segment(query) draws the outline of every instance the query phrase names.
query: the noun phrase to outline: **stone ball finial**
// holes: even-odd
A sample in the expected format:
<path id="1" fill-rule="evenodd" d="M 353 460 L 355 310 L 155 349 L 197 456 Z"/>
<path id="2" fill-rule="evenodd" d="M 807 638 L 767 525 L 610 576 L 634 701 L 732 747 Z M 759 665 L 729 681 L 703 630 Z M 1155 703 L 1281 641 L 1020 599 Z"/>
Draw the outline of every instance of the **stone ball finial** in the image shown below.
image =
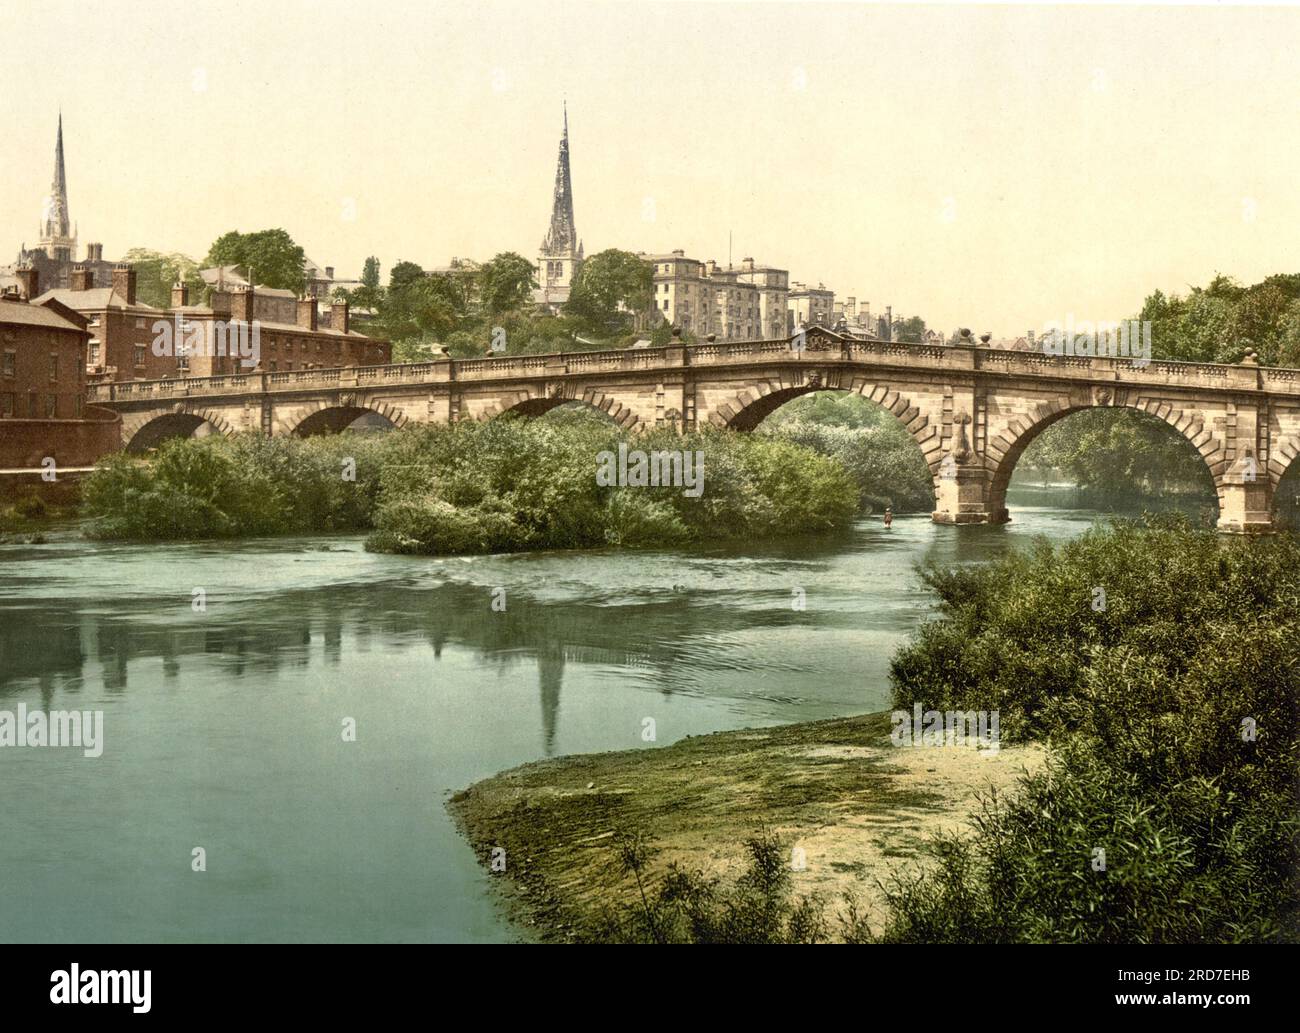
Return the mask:
<path id="1" fill-rule="evenodd" d="M 986 332 L 981 334 L 979 339 L 983 345 L 988 346 L 991 339 L 991 332 Z"/>
<path id="2" fill-rule="evenodd" d="M 716 340 L 716 334 L 712 333 L 708 334 L 706 339 L 708 343 L 714 343 Z"/>
<path id="3" fill-rule="evenodd" d="M 680 341 L 682 334 L 682 328 L 678 325 L 674 325 L 671 329 L 671 336 L 676 341 Z"/>
<path id="4" fill-rule="evenodd" d="M 960 328 L 959 335 L 962 340 L 968 341 L 971 336 L 971 332 L 969 328 Z"/>
<path id="5" fill-rule="evenodd" d="M 1249 365 L 1258 365 L 1258 359 L 1257 352 L 1253 350 L 1249 350 L 1245 354 L 1242 359 L 1240 364 Z"/>

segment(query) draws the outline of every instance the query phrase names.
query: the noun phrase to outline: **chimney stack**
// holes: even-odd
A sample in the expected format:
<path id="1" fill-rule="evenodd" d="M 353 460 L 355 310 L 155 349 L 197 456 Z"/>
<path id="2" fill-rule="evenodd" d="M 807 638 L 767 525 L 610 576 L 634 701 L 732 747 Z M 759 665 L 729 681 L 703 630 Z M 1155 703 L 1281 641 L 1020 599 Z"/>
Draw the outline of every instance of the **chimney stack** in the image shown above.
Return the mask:
<path id="1" fill-rule="evenodd" d="M 173 284 L 171 291 L 171 308 L 180 308 L 188 306 L 189 302 L 189 287 L 183 280 L 179 279 Z"/>
<path id="2" fill-rule="evenodd" d="M 856 298 L 852 296 L 847 298 L 845 309 L 847 316 L 855 318 L 857 313 Z"/>
<path id="3" fill-rule="evenodd" d="M 39 280 L 38 270 L 30 266 L 23 266 L 16 270 L 15 275 L 19 282 L 22 294 L 29 301 L 38 296 Z"/>
<path id="4" fill-rule="evenodd" d="M 254 300 L 255 294 L 252 285 L 245 285 L 236 289 L 232 297 L 231 314 L 232 321 L 249 323 L 253 321 Z"/>
<path id="5" fill-rule="evenodd" d="M 334 267 L 328 265 L 325 269 L 325 276 L 327 280 L 333 281 L 334 277 Z"/>
<path id="6" fill-rule="evenodd" d="M 331 315 L 331 329 L 346 335 L 349 331 L 349 304 L 345 301 L 338 301 L 332 304 Z"/>
<path id="7" fill-rule="evenodd" d="M 86 259 L 87 263 L 101 262 L 103 259 L 103 247 L 102 243 L 88 243 Z"/>
<path id="8" fill-rule="evenodd" d="M 136 272 L 130 264 L 124 263 L 119 263 L 113 267 L 112 276 L 112 289 L 124 298 L 127 305 L 134 306 L 136 302 Z"/>
<path id="9" fill-rule="evenodd" d="M 73 267 L 70 276 L 70 289 L 74 291 L 86 291 L 93 288 L 93 271 L 83 264 L 78 264 Z"/>
<path id="10" fill-rule="evenodd" d="M 298 326 L 313 331 L 317 330 L 317 306 L 316 299 L 310 296 L 297 299 L 296 322 Z"/>

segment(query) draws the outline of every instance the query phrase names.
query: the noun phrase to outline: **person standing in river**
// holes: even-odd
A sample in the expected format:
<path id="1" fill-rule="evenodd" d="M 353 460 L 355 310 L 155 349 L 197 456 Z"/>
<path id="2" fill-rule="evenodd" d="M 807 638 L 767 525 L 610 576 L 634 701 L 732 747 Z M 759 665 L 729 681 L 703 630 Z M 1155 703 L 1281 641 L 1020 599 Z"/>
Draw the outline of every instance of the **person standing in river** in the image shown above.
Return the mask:
<path id="1" fill-rule="evenodd" d="M 892 524 L 893 516 L 891 507 L 886 507 L 883 516 L 883 524 L 886 529 L 890 528 Z"/>

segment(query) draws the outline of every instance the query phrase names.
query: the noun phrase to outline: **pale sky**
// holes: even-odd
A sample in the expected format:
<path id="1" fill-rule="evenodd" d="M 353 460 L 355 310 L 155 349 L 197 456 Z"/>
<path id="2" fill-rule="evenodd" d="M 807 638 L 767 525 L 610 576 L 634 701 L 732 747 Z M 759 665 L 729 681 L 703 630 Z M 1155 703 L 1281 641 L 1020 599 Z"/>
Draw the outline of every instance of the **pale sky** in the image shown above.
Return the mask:
<path id="1" fill-rule="evenodd" d="M 356 276 L 366 255 L 431 265 L 513 249 L 534 258 L 547 225 L 563 99 L 568 99 L 577 226 L 589 255 L 610 246 L 718 259 L 752 257 L 898 314 L 921 314 L 931 325 L 1015 335 L 1053 321 L 1129 317 L 1151 289 L 1184 290 L 1222 271 L 1249 283 L 1273 272 L 1300 272 L 1300 9 L 642 3 L 333 3 L 6 0 L 0 35 L 0 263 L 36 240 L 42 199 L 49 189 L 58 104 L 63 107 L 71 210 L 84 243 L 101 240 L 110 259 L 137 245 L 201 256 L 222 231 L 285 227 L 317 263 Z"/>

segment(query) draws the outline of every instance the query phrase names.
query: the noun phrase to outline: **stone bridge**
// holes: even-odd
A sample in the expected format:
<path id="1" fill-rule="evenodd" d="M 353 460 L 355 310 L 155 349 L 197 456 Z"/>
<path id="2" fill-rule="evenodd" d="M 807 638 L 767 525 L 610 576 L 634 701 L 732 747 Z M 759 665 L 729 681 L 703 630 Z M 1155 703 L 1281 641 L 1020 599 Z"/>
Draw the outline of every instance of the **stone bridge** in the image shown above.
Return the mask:
<path id="1" fill-rule="evenodd" d="M 627 429 L 715 427 L 749 431 L 789 399 L 817 390 L 855 391 L 891 411 L 918 443 L 935 480 L 935 521 L 956 524 L 1007 521 L 1006 492 L 1017 459 L 1044 428 L 1073 412 L 1098 407 L 1127 407 L 1166 422 L 1202 456 L 1219 496 L 1219 528 L 1240 533 L 1272 528 L 1274 490 L 1300 450 L 1300 370 L 1260 367 L 1250 358 L 1238 365 L 1200 364 L 995 350 L 978 345 L 930 346 L 857 340 L 814 329 L 800 348 L 788 340 L 683 345 L 627 350 L 431 361 L 421 363 L 111 383 L 91 386 L 88 400 L 122 413 L 124 445 L 141 452 L 168 436 L 191 433 L 204 422 L 223 435 L 250 430 L 274 436 L 340 431 L 363 413 L 379 413 L 394 425 L 489 419 L 508 412 L 536 416 L 567 402 L 587 402 Z"/>

